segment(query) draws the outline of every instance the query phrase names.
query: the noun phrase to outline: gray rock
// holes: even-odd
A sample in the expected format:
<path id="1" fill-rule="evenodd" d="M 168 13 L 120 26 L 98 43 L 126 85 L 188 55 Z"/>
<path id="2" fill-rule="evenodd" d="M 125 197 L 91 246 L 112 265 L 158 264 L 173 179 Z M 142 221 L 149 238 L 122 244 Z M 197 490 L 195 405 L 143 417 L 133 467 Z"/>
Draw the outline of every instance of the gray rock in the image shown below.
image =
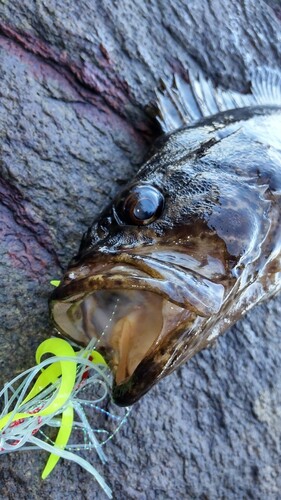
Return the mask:
<path id="1" fill-rule="evenodd" d="M 49 280 L 58 277 L 78 246 L 81 235 L 93 219 L 138 168 L 157 132 L 144 107 L 153 97 L 153 90 L 159 78 L 176 71 L 182 72 L 195 60 L 214 81 L 240 91 L 248 90 L 247 75 L 250 64 L 280 65 L 281 46 L 280 35 L 281 9 L 279 1 L 232 0 L 173 0 L 112 1 L 102 0 L 44 0 L 15 2 L 7 0 L 0 2 L 0 58 L 1 70 L 0 93 L 1 144 L 0 183 L 0 272 L 2 287 L 0 298 L 1 385 L 17 373 L 33 365 L 36 346 L 53 332 L 48 320 L 47 300 L 50 292 Z M 157 386 L 134 407 L 126 425 L 106 447 L 108 466 L 101 466 L 94 454 L 92 461 L 110 484 L 117 500 L 130 499 L 280 499 L 281 432 L 280 397 L 281 360 L 279 318 L 281 301 L 280 297 L 255 309 L 218 342 L 214 349 L 203 352 Z M 91 477 L 76 465 L 61 461 L 47 481 L 41 482 L 40 475 L 46 459 L 45 454 L 31 452 L 0 457 L 0 497 L 4 499 L 104 499 L 105 495 Z"/>

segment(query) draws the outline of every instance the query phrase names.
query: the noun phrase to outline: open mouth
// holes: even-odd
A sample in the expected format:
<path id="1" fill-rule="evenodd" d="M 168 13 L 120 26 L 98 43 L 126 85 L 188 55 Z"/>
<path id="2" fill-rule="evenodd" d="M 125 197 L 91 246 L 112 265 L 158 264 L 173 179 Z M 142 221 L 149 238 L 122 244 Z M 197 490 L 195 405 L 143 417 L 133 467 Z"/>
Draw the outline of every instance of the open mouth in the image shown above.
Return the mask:
<path id="1" fill-rule="evenodd" d="M 116 385 L 123 383 L 133 374 L 137 367 L 147 355 L 160 344 L 165 337 L 179 325 L 187 321 L 191 311 L 177 305 L 158 294 L 151 291 L 130 289 L 112 290 L 101 289 L 66 300 L 54 302 L 52 310 L 53 319 L 59 331 L 82 345 L 87 345 L 92 338 L 96 339 L 98 349 L 105 357 L 114 374 Z"/>
<path id="2" fill-rule="evenodd" d="M 52 294 L 50 305 L 52 318 L 59 332 L 80 344 L 86 346 L 91 339 L 95 339 L 97 348 L 104 356 L 114 375 L 113 397 L 118 404 L 132 404 L 163 376 L 171 371 L 171 361 L 181 344 L 181 335 L 193 331 L 201 321 L 205 320 L 222 305 L 223 287 L 195 273 L 167 265 L 154 259 L 143 257 L 140 261 L 127 256 L 125 261 L 122 255 L 119 260 L 109 262 L 105 259 L 97 259 L 69 270 L 62 283 Z"/>

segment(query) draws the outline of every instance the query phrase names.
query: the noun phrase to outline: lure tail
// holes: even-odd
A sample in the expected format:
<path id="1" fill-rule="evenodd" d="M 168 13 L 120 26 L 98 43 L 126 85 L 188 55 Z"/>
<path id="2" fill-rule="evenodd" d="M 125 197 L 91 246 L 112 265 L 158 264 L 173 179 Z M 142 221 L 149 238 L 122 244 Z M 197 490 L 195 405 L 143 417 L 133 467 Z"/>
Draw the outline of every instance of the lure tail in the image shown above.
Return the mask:
<path id="1" fill-rule="evenodd" d="M 112 492 L 103 478 L 91 464 L 70 450 L 85 449 L 95 449 L 102 462 L 106 460 L 102 447 L 119 429 L 126 419 L 128 410 L 120 416 L 114 415 L 101 408 L 102 401 L 108 396 L 111 385 L 111 379 L 110 372 L 103 358 L 98 352 L 93 350 L 92 342 L 86 349 L 75 352 L 72 346 L 65 340 L 56 338 L 51 338 L 39 345 L 36 354 L 37 365 L 14 378 L 11 382 L 6 384 L 0 393 L 0 398 L 3 402 L 3 409 L 0 415 L 0 454 L 17 451 L 21 448 L 27 450 L 40 448 L 51 453 L 42 474 L 43 480 L 49 475 L 56 465 L 60 457 L 74 461 L 83 467 L 92 474 L 109 498 L 112 498 Z M 105 413 L 117 423 L 115 431 L 111 433 L 105 429 L 99 429 L 94 432 L 90 425 L 84 409 L 87 405 Z M 83 429 L 87 439 L 87 443 L 67 446 L 73 428 Z M 59 428 L 56 439 L 53 443 L 41 428 L 45 426 Z M 94 395 L 91 401 L 84 399 L 80 392 L 86 387 L 90 387 Z M 101 443 L 96 436 L 97 432 L 105 437 Z M 41 360 L 48 354 L 48 359 Z"/>

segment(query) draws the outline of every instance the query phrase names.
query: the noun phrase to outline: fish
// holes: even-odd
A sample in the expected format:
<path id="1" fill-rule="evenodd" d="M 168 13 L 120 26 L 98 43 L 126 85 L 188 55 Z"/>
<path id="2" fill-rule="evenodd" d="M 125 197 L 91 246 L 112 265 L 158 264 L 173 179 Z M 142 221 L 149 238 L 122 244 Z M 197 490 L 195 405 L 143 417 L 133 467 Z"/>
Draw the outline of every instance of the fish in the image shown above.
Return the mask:
<path id="1" fill-rule="evenodd" d="M 244 94 L 217 86 L 198 69 L 164 80 L 156 91 L 154 109 L 161 133 L 152 148 L 150 155 L 133 178 L 83 235 L 78 253 L 71 261 L 60 284 L 53 292 L 50 299 L 50 314 L 55 327 L 60 334 L 84 346 L 92 339 L 96 339 L 98 348 L 105 358 L 113 373 L 112 398 L 118 406 L 131 406 L 158 382 L 199 352 L 209 346 L 256 304 L 277 294 L 281 287 L 281 73 L 276 69 L 259 67 L 250 71 L 249 91 Z"/>

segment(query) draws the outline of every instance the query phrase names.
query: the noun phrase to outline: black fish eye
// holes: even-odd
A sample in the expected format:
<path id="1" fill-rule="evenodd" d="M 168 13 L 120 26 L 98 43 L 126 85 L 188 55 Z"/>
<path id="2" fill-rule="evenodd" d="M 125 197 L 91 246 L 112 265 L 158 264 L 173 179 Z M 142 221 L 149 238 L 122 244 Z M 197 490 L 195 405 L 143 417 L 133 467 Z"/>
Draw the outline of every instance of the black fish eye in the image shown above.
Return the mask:
<path id="1" fill-rule="evenodd" d="M 117 215 L 125 224 L 144 225 L 151 223 L 161 215 L 164 207 L 164 198 L 162 193 L 157 189 L 152 186 L 147 185 L 133 186 L 129 191 L 122 195 L 118 202 L 117 201 L 116 210 Z"/>

